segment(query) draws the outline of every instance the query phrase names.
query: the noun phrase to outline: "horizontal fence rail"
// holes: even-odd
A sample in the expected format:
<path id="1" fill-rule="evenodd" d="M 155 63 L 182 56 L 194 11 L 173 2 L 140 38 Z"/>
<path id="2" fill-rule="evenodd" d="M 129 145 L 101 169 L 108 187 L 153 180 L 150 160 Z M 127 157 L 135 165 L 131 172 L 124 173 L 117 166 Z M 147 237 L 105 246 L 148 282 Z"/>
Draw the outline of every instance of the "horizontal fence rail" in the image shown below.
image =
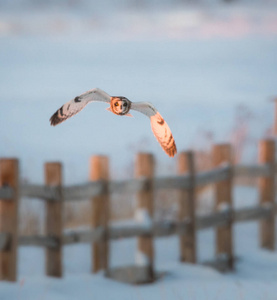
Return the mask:
<path id="1" fill-rule="evenodd" d="M 180 222 L 173 221 L 161 222 L 154 222 L 152 227 L 137 223 L 133 223 L 128 225 L 115 226 L 111 226 L 106 230 L 101 227 L 94 229 L 78 231 L 70 231 L 63 234 L 62 243 L 65 245 L 79 243 L 90 243 L 103 240 L 108 232 L 109 239 L 131 238 L 143 235 L 152 235 L 158 237 L 162 237 L 184 233 L 186 233 L 190 223 L 190 220 Z M 227 224 L 231 219 L 237 223 L 265 219 L 272 214 L 272 206 L 268 205 L 263 206 L 247 207 L 232 211 L 224 211 L 202 216 L 196 217 L 196 226 L 198 230 L 202 230 Z M 35 236 L 20 236 L 18 241 L 19 245 L 26 246 L 31 246 L 29 245 L 53 248 L 58 247 L 59 243 L 55 237 L 43 236 L 33 235 Z M 0 251 L 6 248 L 9 242 L 9 234 L 5 233 L 0 233 Z M 275 208 L 273 213 L 277 214 L 277 208 Z"/>
<path id="2" fill-rule="evenodd" d="M 86 199 L 103 194 L 108 189 L 109 193 L 131 192 L 135 192 L 147 190 L 149 185 L 150 180 L 146 178 L 137 178 L 139 179 L 134 179 L 118 181 L 110 181 L 108 184 L 103 181 L 89 182 L 89 183 L 65 187 L 67 186 L 62 187 L 63 201 L 76 201 Z M 228 165 L 217 168 L 210 171 L 202 172 L 195 175 L 195 186 L 198 187 L 226 180 L 232 177 L 240 177 L 245 176 L 250 177 L 266 177 L 271 175 L 276 168 L 272 168 L 268 163 L 263 165 L 244 166 L 240 165 L 232 167 Z M 60 188 L 42 185 L 30 184 L 21 184 L 19 190 L 21 197 L 35 198 L 50 201 L 60 201 Z M 192 187 L 191 179 L 187 174 L 182 176 L 175 176 L 155 178 L 152 180 L 154 189 L 188 189 Z M 8 200 L 12 198 L 13 194 L 12 188 L 8 187 L 0 187 L 0 199 Z"/>

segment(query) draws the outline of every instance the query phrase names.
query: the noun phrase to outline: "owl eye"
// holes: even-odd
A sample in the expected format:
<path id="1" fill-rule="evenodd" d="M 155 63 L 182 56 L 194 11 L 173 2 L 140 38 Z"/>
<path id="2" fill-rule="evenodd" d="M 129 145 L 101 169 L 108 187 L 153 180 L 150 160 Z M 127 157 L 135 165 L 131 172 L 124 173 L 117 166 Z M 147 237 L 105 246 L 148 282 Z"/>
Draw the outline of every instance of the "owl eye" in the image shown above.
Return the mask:
<path id="1" fill-rule="evenodd" d="M 118 106 L 120 104 L 117 102 L 113 105 Z"/>
<path id="2" fill-rule="evenodd" d="M 125 108 L 127 105 L 126 101 L 123 105 Z"/>

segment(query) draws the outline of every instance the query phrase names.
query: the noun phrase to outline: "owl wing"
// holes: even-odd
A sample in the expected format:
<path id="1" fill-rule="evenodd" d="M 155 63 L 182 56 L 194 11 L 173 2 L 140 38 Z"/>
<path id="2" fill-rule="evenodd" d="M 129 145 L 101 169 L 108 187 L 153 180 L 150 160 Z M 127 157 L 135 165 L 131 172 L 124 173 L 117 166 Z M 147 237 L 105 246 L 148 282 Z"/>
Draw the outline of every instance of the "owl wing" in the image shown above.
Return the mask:
<path id="1" fill-rule="evenodd" d="M 171 131 L 169 127 L 163 118 L 152 104 L 147 102 L 132 102 L 131 105 L 131 109 L 138 111 L 144 114 L 150 118 L 151 126 L 153 132 L 156 138 L 165 152 L 171 157 L 173 157 L 177 152 L 176 144 Z"/>
<path id="2" fill-rule="evenodd" d="M 54 126 L 61 123 L 79 112 L 90 102 L 95 101 L 105 102 L 109 103 L 110 101 L 110 96 L 105 92 L 100 89 L 96 88 L 93 89 L 88 91 L 76 97 L 62 106 L 54 113 L 50 119 L 50 124 Z"/>

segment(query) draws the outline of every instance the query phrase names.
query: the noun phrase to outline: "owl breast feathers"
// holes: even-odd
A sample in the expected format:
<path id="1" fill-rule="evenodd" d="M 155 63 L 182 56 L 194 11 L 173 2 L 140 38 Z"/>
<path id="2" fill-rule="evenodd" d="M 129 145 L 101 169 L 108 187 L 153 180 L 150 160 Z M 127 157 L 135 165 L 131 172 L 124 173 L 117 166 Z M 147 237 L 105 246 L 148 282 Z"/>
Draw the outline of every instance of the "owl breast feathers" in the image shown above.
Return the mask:
<path id="1" fill-rule="evenodd" d="M 134 110 L 142 113 L 150 118 L 151 127 L 154 134 L 156 138 L 165 152 L 172 158 L 177 152 L 175 141 L 169 127 L 163 118 L 152 104 L 148 102 L 132 102 L 125 97 L 119 96 L 110 96 L 105 92 L 97 88 L 95 88 L 86 92 L 66 103 L 62 106 L 54 113 L 50 119 L 50 123 L 54 126 L 59 124 L 81 111 L 88 103 L 96 101 L 104 102 L 109 103 L 110 106 L 106 109 L 117 115 L 124 116 L 132 116 L 129 112 L 130 110 Z"/>

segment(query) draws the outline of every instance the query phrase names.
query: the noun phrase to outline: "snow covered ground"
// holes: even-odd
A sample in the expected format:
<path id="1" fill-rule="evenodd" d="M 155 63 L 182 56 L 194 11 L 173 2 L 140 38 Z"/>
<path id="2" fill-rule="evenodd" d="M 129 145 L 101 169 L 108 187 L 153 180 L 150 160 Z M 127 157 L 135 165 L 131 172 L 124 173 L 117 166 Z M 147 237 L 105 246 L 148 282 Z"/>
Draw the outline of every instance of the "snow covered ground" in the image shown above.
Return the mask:
<path id="1" fill-rule="evenodd" d="M 235 272 L 222 274 L 210 268 L 200 265 L 182 264 L 178 262 L 178 241 L 177 237 L 155 239 L 155 264 L 158 271 L 165 272 L 165 276 L 153 284 L 134 286 L 121 283 L 105 278 L 101 271 L 95 275 L 90 273 L 91 263 L 91 248 L 85 244 L 81 244 L 64 247 L 64 278 L 60 279 L 49 278 L 44 275 L 44 252 L 41 248 L 29 247 L 21 247 L 19 253 L 19 274 L 17 283 L 0 282 L 0 300 L 19 300 L 42 299 L 46 300 L 105 299 L 168 299 L 177 300 L 181 299 L 200 300 L 230 299 L 255 300 L 275 300 L 277 296 L 277 253 L 259 249 L 258 237 L 258 222 L 251 222 L 243 224 L 237 224 L 234 229 L 235 245 L 235 252 L 237 259 Z M 124 239 L 111 243 L 111 265 L 117 267 L 135 263 L 136 239 Z M 214 258 L 214 232 L 210 230 L 198 231 L 198 261 L 203 262 Z M 235 194 L 235 207 L 241 207 L 247 205 L 253 205 L 257 200 L 257 192 L 248 188 L 237 188 Z"/>

